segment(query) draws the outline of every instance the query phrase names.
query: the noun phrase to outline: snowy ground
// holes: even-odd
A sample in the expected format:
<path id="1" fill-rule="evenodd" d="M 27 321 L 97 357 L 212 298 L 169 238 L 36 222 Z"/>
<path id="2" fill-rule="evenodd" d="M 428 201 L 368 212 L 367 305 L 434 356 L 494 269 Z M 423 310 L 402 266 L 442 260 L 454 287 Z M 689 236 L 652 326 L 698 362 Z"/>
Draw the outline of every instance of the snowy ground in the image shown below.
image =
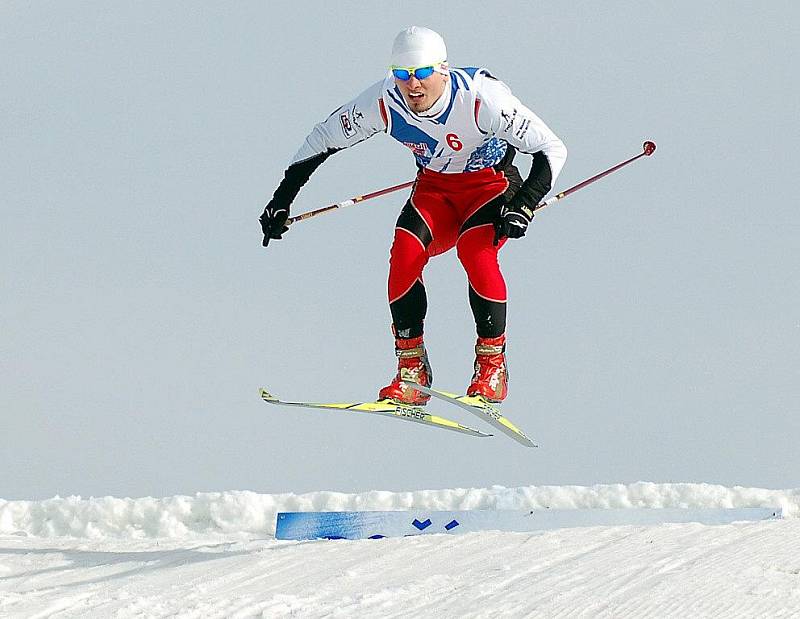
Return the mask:
<path id="1" fill-rule="evenodd" d="M 396 493 L 273 495 L 236 492 L 156 499 L 52 499 L 40 502 L 0 501 L 0 617 L 133 617 L 370 616 L 491 617 L 501 616 L 712 617 L 800 617 L 800 491 L 729 488 L 699 484 L 640 484 L 624 486 L 503 488 Z M 694 524 L 583 528 L 534 533 L 477 533 L 363 541 L 280 542 L 272 539 L 275 512 L 283 509 L 448 509 L 535 508 L 544 507 L 783 507 L 785 520 L 716 526 Z"/>

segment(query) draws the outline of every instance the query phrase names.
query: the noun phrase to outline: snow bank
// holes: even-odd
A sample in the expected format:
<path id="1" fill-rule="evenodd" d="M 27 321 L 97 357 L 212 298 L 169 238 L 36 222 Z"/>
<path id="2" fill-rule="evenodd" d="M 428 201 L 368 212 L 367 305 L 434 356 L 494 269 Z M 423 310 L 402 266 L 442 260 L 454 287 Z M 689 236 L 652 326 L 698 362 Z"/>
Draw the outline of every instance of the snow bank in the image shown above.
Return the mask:
<path id="1" fill-rule="evenodd" d="M 211 535 L 274 536 L 275 514 L 280 511 L 324 511 L 421 509 L 444 510 L 567 508 L 699 508 L 782 507 L 784 517 L 795 518 L 800 516 L 800 489 L 776 490 L 687 483 L 663 484 L 639 482 L 632 484 L 581 486 L 534 486 L 506 488 L 424 490 L 405 492 L 372 491 L 358 494 L 331 492 L 316 492 L 304 494 L 261 494 L 245 491 L 236 491 L 156 498 L 83 498 L 75 496 L 37 501 L 0 501 L 0 533 L 46 537 L 68 536 L 95 539 L 110 537 L 128 539 L 151 538 L 186 538 Z"/>

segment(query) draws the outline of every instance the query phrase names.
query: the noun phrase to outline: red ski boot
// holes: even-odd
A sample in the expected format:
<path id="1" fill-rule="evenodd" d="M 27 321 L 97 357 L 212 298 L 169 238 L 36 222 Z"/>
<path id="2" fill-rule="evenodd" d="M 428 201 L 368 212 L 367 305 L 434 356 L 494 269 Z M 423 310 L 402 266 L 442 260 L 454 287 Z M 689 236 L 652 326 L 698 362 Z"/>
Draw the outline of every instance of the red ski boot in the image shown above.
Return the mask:
<path id="1" fill-rule="evenodd" d="M 392 400 L 414 405 L 425 405 L 431 397 L 406 386 L 400 381 L 407 380 L 429 387 L 432 383 L 432 374 L 422 336 L 416 338 L 406 339 L 396 338 L 396 354 L 398 358 L 398 371 L 392 383 L 380 390 L 378 398 Z"/>
<path id="2" fill-rule="evenodd" d="M 475 349 L 476 353 L 475 370 L 471 383 L 467 391 L 467 395 L 474 396 L 480 395 L 493 402 L 500 402 L 506 398 L 508 391 L 508 375 L 504 352 L 505 352 L 505 335 L 493 338 L 478 338 Z"/>

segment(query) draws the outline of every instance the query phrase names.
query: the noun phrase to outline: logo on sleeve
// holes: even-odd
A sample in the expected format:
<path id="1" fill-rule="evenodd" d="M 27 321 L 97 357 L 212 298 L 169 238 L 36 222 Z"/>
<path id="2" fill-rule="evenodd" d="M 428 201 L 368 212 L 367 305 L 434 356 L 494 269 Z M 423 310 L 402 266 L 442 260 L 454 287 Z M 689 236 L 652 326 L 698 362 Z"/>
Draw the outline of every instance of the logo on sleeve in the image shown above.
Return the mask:
<path id="1" fill-rule="evenodd" d="M 354 105 L 351 111 L 352 115 L 352 123 L 359 127 L 363 129 L 361 122 L 364 120 L 364 114 Z"/>
<path id="2" fill-rule="evenodd" d="M 529 118 L 524 118 L 524 119 L 519 128 L 515 133 L 516 136 L 521 140 L 522 140 L 530 127 L 531 121 Z"/>
<path id="3" fill-rule="evenodd" d="M 504 132 L 510 132 L 516 119 L 517 115 L 517 110 L 516 108 L 509 112 L 505 110 L 501 110 L 501 115 L 505 122 Z"/>
<path id="4" fill-rule="evenodd" d="M 348 112 L 341 113 L 339 118 L 340 122 L 345 138 L 353 137 L 357 133 L 350 119 Z"/>

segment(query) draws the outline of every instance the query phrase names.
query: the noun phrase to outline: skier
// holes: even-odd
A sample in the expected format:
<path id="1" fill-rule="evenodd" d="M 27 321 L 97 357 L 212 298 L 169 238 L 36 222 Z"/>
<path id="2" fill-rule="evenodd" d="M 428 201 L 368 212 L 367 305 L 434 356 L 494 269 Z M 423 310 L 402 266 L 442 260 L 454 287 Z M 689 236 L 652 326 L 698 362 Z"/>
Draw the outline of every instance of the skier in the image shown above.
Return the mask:
<path id="1" fill-rule="evenodd" d="M 411 150 L 419 167 L 412 194 L 399 214 L 390 255 L 388 294 L 398 366 L 396 377 L 379 392 L 379 399 L 424 406 L 430 396 L 405 385 L 405 379 L 430 387 L 433 375 L 423 341 L 423 325 L 428 303 L 421 273 L 429 258 L 455 248 L 469 280 L 468 298 L 476 325 L 477 338 L 474 374 L 466 393 L 500 403 L 508 394 L 508 375 L 505 357 L 507 288 L 498 263 L 498 252 L 508 238 L 520 238 L 525 234 L 535 207 L 550 190 L 566 159 L 566 148 L 560 139 L 500 81 L 483 68 L 450 68 L 443 37 L 428 28 L 412 26 L 400 32 L 393 42 L 389 74 L 315 126 L 291 162 L 261 217 L 264 247 L 287 231 L 290 204 L 314 171 L 332 154 L 384 131 Z M 517 151 L 533 156 L 531 170 L 524 182 L 512 161 Z"/>

